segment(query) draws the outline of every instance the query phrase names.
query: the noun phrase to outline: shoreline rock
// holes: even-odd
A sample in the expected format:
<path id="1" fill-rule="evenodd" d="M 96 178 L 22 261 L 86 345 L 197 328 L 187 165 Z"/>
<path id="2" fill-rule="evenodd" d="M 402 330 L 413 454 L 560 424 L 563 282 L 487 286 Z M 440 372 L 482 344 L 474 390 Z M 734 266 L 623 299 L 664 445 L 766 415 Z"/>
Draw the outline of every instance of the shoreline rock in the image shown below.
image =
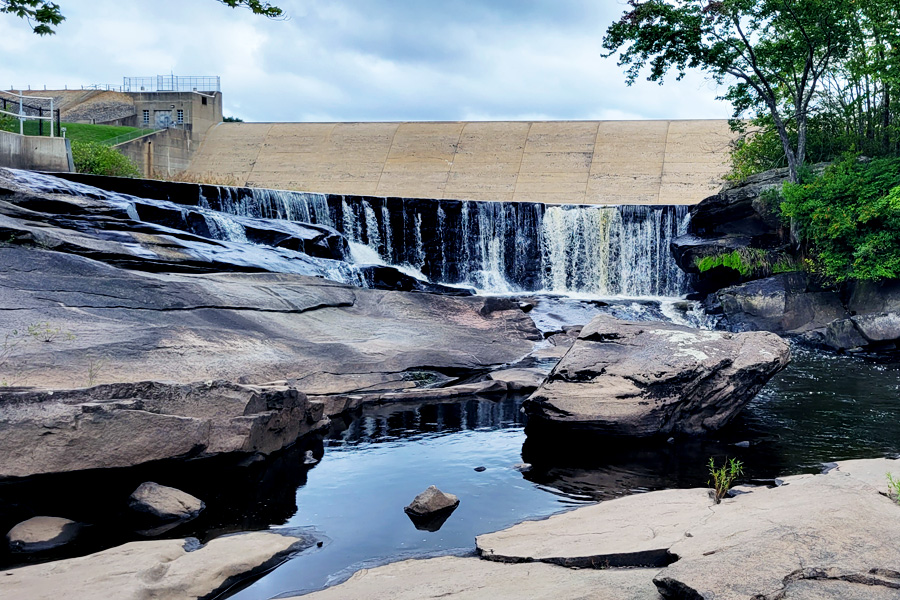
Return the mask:
<path id="1" fill-rule="evenodd" d="M 272 568 L 291 555 L 315 545 L 316 540 L 308 535 L 283 535 L 279 533 L 257 532 L 221 537 L 202 545 L 195 539 L 180 539 L 133 542 L 82 557 L 0 571 L 0 595 L 12 598 L 28 598 L 32 600 L 57 600 L 62 592 L 69 600 L 95 600 L 99 598 L 132 599 L 153 597 L 158 600 L 177 600 L 213 597 L 241 581 Z"/>
<path id="2" fill-rule="evenodd" d="M 775 334 L 760 332 L 736 334 L 693 329 L 663 322 L 625 322 L 601 314 L 590 322 L 544 383 L 523 405 L 534 426 L 593 431 L 615 436 L 646 437 L 677 433 L 700 434 L 718 429 L 729 422 L 773 375 L 786 366 L 790 357 L 789 346 Z"/>

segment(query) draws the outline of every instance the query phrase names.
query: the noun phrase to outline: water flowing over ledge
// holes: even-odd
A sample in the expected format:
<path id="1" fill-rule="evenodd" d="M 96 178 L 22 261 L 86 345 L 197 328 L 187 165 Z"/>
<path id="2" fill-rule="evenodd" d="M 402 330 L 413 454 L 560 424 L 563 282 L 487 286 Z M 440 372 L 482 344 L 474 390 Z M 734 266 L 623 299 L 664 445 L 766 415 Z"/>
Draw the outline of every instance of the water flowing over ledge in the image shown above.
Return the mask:
<path id="1" fill-rule="evenodd" d="M 205 206 L 235 215 L 274 219 L 289 219 L 336 227 L 356 248 L 355 256 L 409 268 L 436 283 L 471 286 L 485 293 L 540 292 L 605 296 L 678 296 L 690 291 L 688 279 L 675 263 L 668 249 L 672 240 L 686 232 L 690 213 L 687 206 L 557 206 L 534 203 L 492 202 L 366 197 L 317 194 L 277 190 L 218 187 L 214 198 L 202 197 Z"/>
<path id="2" fill-rule="evenodd" d="M 678 267 L 670 252 L 670 242 L 687 231 L 689 212 L 688 206 L 652 205 L 548 205 L 536 203 L 441 200 L 356 196 L 107 178 L 72 176 L 76 182 L 39 174 L 20 172 L 16 175 L 35 190 L 108 199 L 128 206 L 136 201 L 165 203 L 167 209 L 177 205 L 197 207 L 206 225 L 193 233 L 249 248 L 254 247 L 254 239 L 246 234 L 253 220 L 291 221 L 332 228 L 348 240 L 351 253 L 343 267 L 326 265 L 325 276 L 367 287 L 366 278 L 355 274 L 359 265 L 392 265 L 412 276 L 434 283 L 473 288 L 488 294 L 543 293 L 599 297 L 676 297 L 691 291 L 689 279 Z M 108 191 L 78 182 L 82 180 L 117 191 Z"/>

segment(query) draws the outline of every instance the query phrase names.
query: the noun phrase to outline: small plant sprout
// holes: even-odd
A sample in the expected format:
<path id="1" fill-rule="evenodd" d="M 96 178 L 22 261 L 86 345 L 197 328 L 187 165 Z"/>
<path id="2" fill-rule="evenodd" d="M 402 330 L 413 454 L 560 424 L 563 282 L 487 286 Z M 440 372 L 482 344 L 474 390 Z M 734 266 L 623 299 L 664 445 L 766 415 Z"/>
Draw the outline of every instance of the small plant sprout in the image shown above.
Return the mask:
<path id="1" fill-rule="evenodd" d="M 895 501 L 896 503 L 900 504 L 900 478 L 895 479 L 889 471 L 886 475 L 888 483 L 889 497 Z"/>
<path id="2" fill-rule="evenodd" d="M 719 504 L 731 488 L 734 481 L 737 477 L 743 474 L 743 463 L 736 459 L 726 459 L 724 464 L 720 467 L 716 467 L 715 459 L 710 457 L 708 466 L 710 475 L 712 480 L 708 483 L 714 487 L 716 504 Z"/>
<path id="3" fill-rule="evenodd" d="M 76 336 L 71 332 L 58 327 L 54 327 L 50 322 L 39 322 L 27 326 L 27 332 L 34 340 L 46 343 L 51 343 L 57 340 L 72 341 Z"/>
<path id="4" fill-rule="evenodd" d="M 94 358 L 90 359 L 87 376 L 87 381 L 88 387 L 93 387 L 102 371 L 106 361 L 105 358 Z"/>

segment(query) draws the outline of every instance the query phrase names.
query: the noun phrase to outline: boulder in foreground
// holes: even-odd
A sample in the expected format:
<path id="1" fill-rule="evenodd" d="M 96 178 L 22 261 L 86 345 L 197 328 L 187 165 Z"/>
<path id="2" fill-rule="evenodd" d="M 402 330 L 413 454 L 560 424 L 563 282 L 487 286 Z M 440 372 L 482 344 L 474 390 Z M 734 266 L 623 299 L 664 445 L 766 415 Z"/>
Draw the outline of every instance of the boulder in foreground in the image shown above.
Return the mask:
<path id="1" fill-rule="evenodd" d="M 602 314 L 594 318 L 582 331 L 576 342 L 551 373 L 548 379 L 523 405 L 536 425 L 558 425 L 613 435 L 639 437 L 676 434 L 700 434 L 723 427 L 747 404 L 770 378 L 788 364 L 790 355 L 789 345 L 776 335 L 768 332 L 730 333 L 701 330 L 660 322 L 625 322 Z"/>
<path id="2" fill-rule="evenodd" d="M 95 600 L 102 598 L 121 600 L 136 600 L 150 598 L 157 600 L 175 600 L 216 597 L 239 581 L 275 566 L 291 554 L 312 546 L 315 542 L 313 538 L 289 536 L 268 532 L 257 532 L 217 538 L 198 548 L 196 539 L 180 539 L 134 542 L 86 556 L 0 572 L 0 597 L 36 600 L 57 600 L 62 595 L 69 600 Z"/>
<path id="3" fill-rule="evenodd" d="M 7 540 L 11 551 L 24 553 L 41 552 L 59 547 L 69 543 L 75 539 L 82 529 L 81 525 L 68 519 L 44 516 L 37 516 L 15 525 L 7 534 Z"/>

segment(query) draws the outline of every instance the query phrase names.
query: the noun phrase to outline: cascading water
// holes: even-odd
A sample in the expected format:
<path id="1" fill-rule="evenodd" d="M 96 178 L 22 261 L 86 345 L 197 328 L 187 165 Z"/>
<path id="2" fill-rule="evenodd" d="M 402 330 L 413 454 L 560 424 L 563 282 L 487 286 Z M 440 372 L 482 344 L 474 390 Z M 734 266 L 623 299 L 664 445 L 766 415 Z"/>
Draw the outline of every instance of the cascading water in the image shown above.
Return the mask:
<path id="1" fill-rule="evenodd" d="M 340 224 L 339 229 L 353 245 L 364 245 L 369 251 L 355 250 L 354 257 L 399 266 L 438 283 L 471 286 L 488 293 L 535 292 L 605 296 L 677 296 L 689 291 L 688 281 L 669 254 L 669 245 L 674 238 L 686 232 L 689 210 L 683 206 L 550 206 L 543 204 L 387 198 L 314 194 L 262 189 L 244 190 L 221 188 L 219 205 L 222 211 L 243 215 L 297 220 L 328 225 Z"/>

